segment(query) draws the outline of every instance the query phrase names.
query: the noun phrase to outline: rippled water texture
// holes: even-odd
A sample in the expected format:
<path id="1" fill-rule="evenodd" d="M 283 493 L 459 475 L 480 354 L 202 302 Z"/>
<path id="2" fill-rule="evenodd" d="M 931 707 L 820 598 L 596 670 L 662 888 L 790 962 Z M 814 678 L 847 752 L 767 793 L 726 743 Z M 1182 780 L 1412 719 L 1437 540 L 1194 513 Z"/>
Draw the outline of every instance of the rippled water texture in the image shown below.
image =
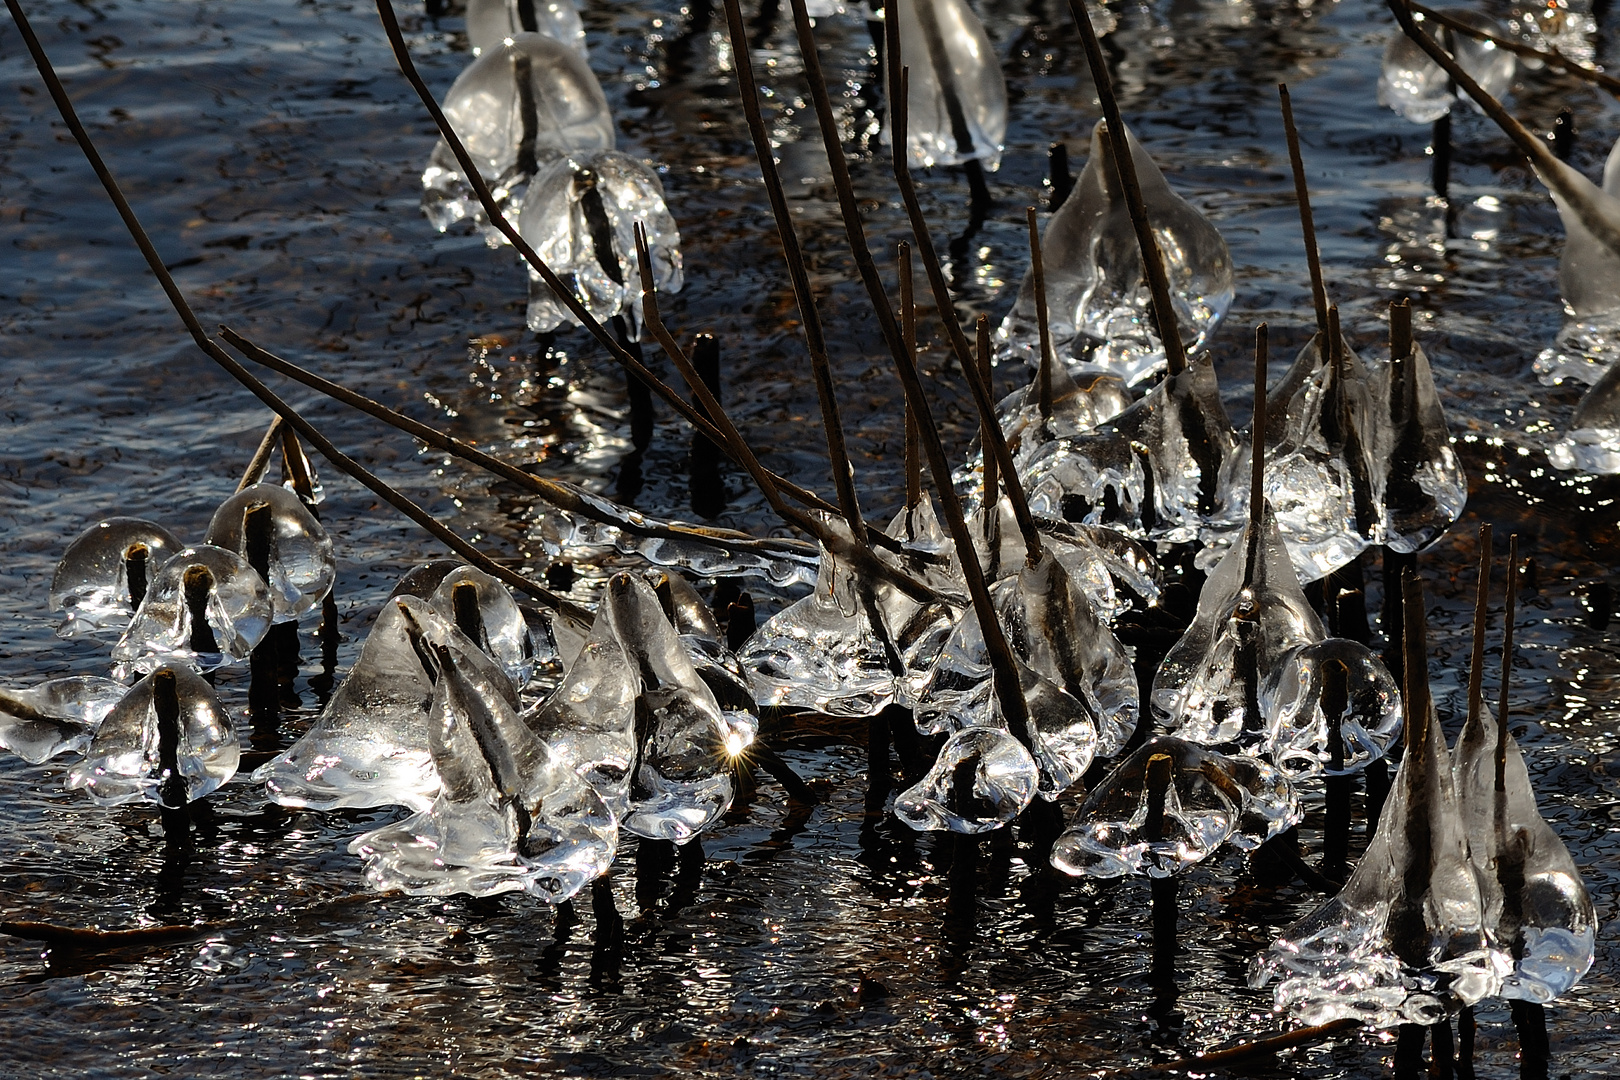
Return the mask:
<path id="1" fill-rule="evenodd" d="M 1271 1026 L 1269 993 L 1245 989 L 1245 962 L 1317 897 L 1248 872 L 1235 857 L 1187 876 L 1178 996 L 1149 980 L 1147 888 L 1128 882 L 1045 891 L 993 841 L 982 849 L 977 913 L 947 907 L 949 848 L 862 813 L 861 751 L 845 739 L 800 739 L 787 755 L 827 790 L 824 806 L 790 815 L 772 786 L 709 838 L 701 878 L 636 873 L 632 849 L 612 880 L 628 928 L 622 951 L 599 942 L 588 903 L 570 929 L 533 901 L 344 900 L 364 887 L 346 841 L 392 813 L 287 814 L 240 779 L 222 790 L 191 865 L 164 868 L 160 829 L 147 809 L 100 810 L 61 791 L 62 768 L 0 759 L 0 914 L 123 929 L 156 919 L 207 923 L 197 938 L 87 958 L 0 937 L 0 1074 L 33 1076 L 960 1075 L 1069 1075 L 1212 1047 Z M 1555 1074 L 1606 1075 L 1616 1055 L 1614 966 L 1617 636 L 1586 614 L 1587 596 L 1606 593 L 1618 553 L 1614 486 L 1551 473 L 1543 456 L 1579 391 L 1539 387 L 1529 365 L 1559 330 L 1557 213 L 1500 134 L 1467 109 L 1457 116 L 1453 221 L 1428 192 L 1427 132 L 1374 105 L 1378 56 L 1392 23 L 1380 4 L 1180 0 L 1118 7 L 1122 28 L 1106 41 L 1128 120 L 1178 189 L 1217 220 L 1238 270 L 1236 305 L 1214 344 L 1234 415 L 1247 416 L 1249 327 L 1271 321 L 1276 377 L 1308 332 L 1310 308 L 1274 86 L 1294 88 L 1330 284 L 1356 344 L 1376 348 L 1384 301 L 1408 291 L 1474 487 L 1467 517 L 1426 559 L 1438 700 L 1454 733 L 1477 520 L 1520 532 L 1536 573 L 1521 601 L 1515 710 L 1544 811 L 1586 872 L 1601 920 L 1596 967 L 1570 999 L 1550 1009 Z M 563 334 L 548 362 L 522 331 L 526 277 L 470 233 L 433 234 L 416 205 L 434 133 L 394 65 L 369 2 L 30 2 L 26 4 L 95 137 L 205 323 L 228 322 L 264 345 L 457 433 L 610 490 L 625 436 L 618 378 L 582 333 Z M 148 515 L 194 543 L 256 444 L 266 412 L 187 343 L 57 116 L 9 23 L 0 30 L 0 672 L 10 685 L 105 668 L 94 642 L 57 642 L 45 606 L 51 568 L 70 538 L 99 515 Z M 670 0 L 589 0 L 590 59 L 616 111 L 621 150 L 656 161 L 685 245 L 687 289 L 666 305 L 677 330 L 720 335 L 727 397 L 773 468 L 827 490 L 808 368 L 721 39 L 720 11 Z M 747 3 L 756 61 L 832 343 L 868 514 L 882 520 L 900 497 L 898 396 L 841 239 L 789 26 Z M 962 311 L 1004 314 L 1025 268 L 1023 206 L 1043 196 L 1047 143 L 1065 139 L 1079 158 L 1097 113 L 1075 32 L 1054 0 L 979 3 L 1007 70 L 1012 114 L 991 220 L 951 255 Z M 342 445 L 469 535 L 512 557 L 528 552 L 535 505 L 299 390 L 289 395 Z M 327 469 L 325 519 L 337 537 L 344 668 L 396 575 L 435 548 L 369 495 Z M 1567 104 L 1581 133 L 1574 162 L 1592 176 L 1620 129 L 1620 109 L 1579 83 L 1541 73 L 1518 87 L 1515 111 L 1542 132 Z M 821 25 L 847 139 L 876 146 L 868 27 L 855 13 Z M 1269 1075 L 1349 1078 L 1385 1069 L 1391 1047 L 1365 1035 L 1253 1066 Z M 684 513 L 686 434 L 663 412 L 639 506 Z M 458 18 L 432 20 L 404 11 L 418 63 L 441 94 L 469 58 Z M 884 161 L 858 156 L 853 168 L 884 268 L 904 224 Z M 968 190 L 960 172 L 937 170 L 920 181 L 942 245 L 965 228 Z M 967 447 L 964 399 L 931 317 L 924 327 L 954 450 Z M 1481 1075 L 1515 1074 L 1505 1008 L 1482 1011 Z M 733 475 L 728 523 L 765 528 L 760 501 Z M 246 679 L 225 679 L 226 703 L 243 709 Z"/>

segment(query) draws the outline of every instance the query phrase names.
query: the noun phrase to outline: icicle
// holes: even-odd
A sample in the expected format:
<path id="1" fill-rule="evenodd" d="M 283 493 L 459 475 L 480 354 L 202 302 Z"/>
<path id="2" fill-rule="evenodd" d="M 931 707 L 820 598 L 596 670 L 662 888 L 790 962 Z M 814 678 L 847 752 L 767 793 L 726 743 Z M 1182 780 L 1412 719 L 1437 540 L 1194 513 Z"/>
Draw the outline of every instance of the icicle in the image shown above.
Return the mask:
<path id="1" fill-rule="evenodd" d="M 1015 819 L 1035 798 L 1038 780 L 1036 764 L 1024 747 L 1007 732 L 995 728 L 967 727 L 946 739 L 932 768 L 923 779 L 897 796 L 893 812 L 902 822 L 919 831 L 949 831 L 964 834 L 978 834 L 998 829 Z"/>
<path id="2" fill-rule="evenodd" d="M 505 585 L 493 577 L 471 567 L 459 564 L 447 572 L 429 597 L 429 603 L 446 621 L 455 625 L 476 642 L 486 655 L 501 665 L 513 686 L 521 690 L 532 676 L 535 664 L 535 646 L 523 613 Z M 474 604 L 465 612 L 458 604 L 458 586 L 472 587 Z"/>
<path id="3" fill-rule="evenodd" d="M 70 543 L 54 573 L 49 594 L 52 609 L 64 612 L 64 619 L 57 631 L 58 637 L 69 638 L 104 630 L 124 630 L 146 593 L 150 576 L 184 545 L 161 525 L 138 518 L 114 517 L 93 524 Z"/>
<path id="4" fill-rule="evenodd" d="M 1574 168 L 1560 163 L 1561 179 L 1584 194 L 1583 205 L 1576 208 L 1549 186 L 1567 234 L 1560 262 L 1559 281 L 1566 319 L 1554 347 L 1543 351 L 1533 365 L 1542 382 L 1555 385 L 1567 379 L 1593 383 L 1620 361 L 1620 253 L 1607 246 L 1583 220 L 1583 216 L 1600 217 L 1620 231 L 1620 139 L 1607 157 L 1601 189 Z"/>
<path id="5" fill-rule="evenodd" d="M 1549 462 L 1559 470 L 1576 470 L 1602 475 L 1620 474 L 1620 359 L 1616 360 L 1578 404 L 1571 418 L 1570 431 L 1548 450 Z"/>
<path id="6" fill-rule="evenodd" d="M 207 545 L 182 549 L 159 568 L 153 576 L 145 598 L 112 653 L 116 673 L 126 671 L 150 672 L 168 662 L 180 663 L 206 671 L 245 660 L 270 627 L 273 609 L 269 588 L 247 561 L 231 551 Z"/>
<path id="7" fill-rule="evenodd" d="M 1377 368 L 1375 398 L 1388 403 L 1389 424 L 1374 427 L 1382 435 L 1378 451 L 1383 473 L 1374 479 L 1384 514 L 1380 539 L 1391 550 L 1403 553 L 1419 551 L 1436 541 L 1460 516 L 1468 497 L 1467 481 L 1451 442 L 1443 407 L 1435 387 L 1429 362 L 1420 345 L 1412 341 L 1409 355 Z"/>
<path id="8" fill-rule="evenodd" d="M 727 729 L 724 741 L 725 752 L 732 758 L 742 754 L 754 741 L 758 734 L 760 719 L 752 688 L 738 658 L 724 643 L 724 634 L 709 607 L 681 575 L 662 571 L 650 571 L 647 577 L 675 628 L 697 675 L 713 694 Z"/>
<path id="9" fill-rule="evenodd" d="M 1259 706 L 1267 725 L 1263 751 L 1285 773 L 1297 780 L 1321 774 L 1332 776 L 1351 775 L 1384 756 L 1401 731 L 1402 709 L 1398 687 L 1382 661 L 1368 647 L 1346 639 L 1332 638 L 1293 650 L 1266 678 L 1259 695 Z M 1343 698 L 1335 703 L 1329 688 L 1336 674 L 1340 681 L 1336 692 Z M 1329 669 L 1336 665 L 1342 674 Z"/>

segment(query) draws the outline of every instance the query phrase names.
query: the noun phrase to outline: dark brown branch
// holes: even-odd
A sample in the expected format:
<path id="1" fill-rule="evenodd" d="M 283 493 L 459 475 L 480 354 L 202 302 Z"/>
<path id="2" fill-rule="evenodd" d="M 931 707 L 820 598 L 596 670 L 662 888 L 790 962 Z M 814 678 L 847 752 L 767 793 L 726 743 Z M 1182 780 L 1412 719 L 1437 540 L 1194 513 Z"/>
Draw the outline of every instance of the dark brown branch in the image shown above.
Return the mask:
<path id="1" fill-rule="evenodd" d="M 1036 310 L 1040 355 L 1037 390 L 1039 413 L 1043 420 L 1051 420 L 1053 411 L 1052 365 L 1055 359 L 1050 335 L 1048 302 L 1045 285 L 1044 262 L 1040 235 L 1037 223 L 1037 211 L 1033 206 L 1026 209 L 1031 259 L 1031 276 L 1036 299 Z"/>
<path id="2" fill-rule="evenodd" d="M 262 480 L 271 457 L 278 443 L 283 424 L 282 418 L 275 414 L 244 471 L 237 488 L 238 493 Z"/>
<path id="3" fill-rule="evenodd" d="M 1278 86 L 1286 137 L 1307 258 L 1318 332 L 1322 335 L 1322 347 L 1327 348 L 1328 322 L 1328 302 L 1308 188 L 1305 175 L 1299 138 L 1293 115 L 1290 94 L 1285 83 Z"/>
<path id="4" fill-rule="evenodd" d="M 897 259 L 899 267 L 902 337 L 908 353 L 914 359 L 917 353 L 916 312 L 913 291 L 911 252 L 909 243 L 900 240 L 897 251 Z M 906 506 L 911 509 L 920 503 L 922 494 L 920 438 L 916 416 L 909 399 L 904 401 L 905 415 L 905 474 Z"/>
<path id="5" fill-rule="evenodd" d="M 1453 31 L 1496 46 L 1519 56 L 1539 60 L 1564 72 L 1597 85 L 1620 96 L 1620 79 L 1603 71 L 1588 67 L 1556 51 L 1542 50 L 1466 23 L 1445 12 L 1432 9 L 1424 5 L 1413 2 L 1409 4 L 1413 11 L 1437 22 Z"/>

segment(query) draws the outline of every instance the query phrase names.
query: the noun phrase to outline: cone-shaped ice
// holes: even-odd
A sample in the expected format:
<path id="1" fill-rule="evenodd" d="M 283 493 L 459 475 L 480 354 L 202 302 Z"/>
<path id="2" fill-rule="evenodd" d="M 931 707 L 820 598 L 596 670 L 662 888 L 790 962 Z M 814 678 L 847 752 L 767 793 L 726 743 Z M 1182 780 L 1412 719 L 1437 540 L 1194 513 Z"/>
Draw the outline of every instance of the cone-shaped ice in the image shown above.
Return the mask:
<path id="1" fill-rule="evenodd" d="M 1548 450 L 1548 459 L 1554 467 L 1563 470 L 1573 469 L 1603 475 L 1620 474 L 1620 360 L 1616 360 L 1584 397 L 1573 412 L 1569 432 Z"/>
<path id="2" fill-rule="evenodd" d="M 901 661 L 882 623 L 879 590 L 857 574 L 850 564 L 823 548 L 817 580 L 811 593 L 773 616 L 748 641 L 741 656 L 762 706 L 795 707 L 838 716 L 863 717 L 877 713 L 893 700 Z M 822 519 L 828 528 L 848 533 L 846 523 L 828 514 Z"/>
<path id="3" fill-rule="evenodd" d="M 1150 702 L 1154 715 L 1179 738 L 1216 747 L 1237 746 L 1246 751 L 1263 747 L 1266 729 L 1259 702 L 1261 686 L 1293 649 L 1323 640 L 1325 631 L 1304 595 L 1268 507 L 1262 519 L 1262 536 L 1251 545 L 1248 527 L 1206 581 L 1191 625 L 1166 655 L 1154 679 Z"/>
<path id="4" fill-rule="evenodd" d="M 531 727 L 598 792 L 616 816 L 622 816 L 628 806 L 630 773 L 636 754 L 635 704 L 639 683 L 619 641 L 609 612 L 603 608 L 561 685 L 526 717 Z"/>
<path id="5" fill-rule="evenodd" d="M 642 297 L 633 228 L 637 222 L 645 226 L 654 283 L 661 294 L 679 293 L 684 282 L 679 230 L 665 203 L 662 184 L 653 169 L 625 154 L 607 149 L 571 151 L 542 166 L 527 190 L 518 224 L 522 236 L 600 322 L 625 313 L 633 332 L 640 326 Z M 576 320 L 537 272 L 530 267 L 527 325 L 541 333 Z"/>
<path id="6" fill-rule="evenodd" d="M 1246 793 L 1230 775 L 1224 756 L 1176 738 L 1158 737 L 1148 741 L 1120 763 L 1087 795 L 1070 826 L 1055 843 L 1051 855 L 1052 866 L 1075 876 L 1116 877 L 1134 873 L 1166 878 L 1206 858 L 1234 832 L 1245 809 Z M 1162 783 L 1162 797 L 1153 789 Z"/>
<path id="7" fill-rule="evenodd" d="M 164 666 L 140 680 L 104 718 L 81 761 L 70 768 L 64 780 L 67 790 L 82 789 L 98 804 L 110 806 L 141 800 L 176 809 L 215 791 L 237 772 L 241 746 L 224 710 L 207 682 L 184 667 Z"/>
<path id="8" fill-rule="evenodd" d="M 1002 429 L 1015 463 L 1022 470 L 1041 447 L 1055 439 L 1083 434 L 1112 419 L 1129 407 L 1133 400 L 1123 381 L 1115 375 L 1096 373 L 1073 376 L 1064 364 L 1054 364 L 1052 372 L 1053 401 L 1050 416 L 1042 416 L 1037 378 L 1028 386 L 1004 398 L 998 408 Z M 982 448 L 978 463 L 982 469 Z"/>
<path id="9" fill-rule="evenodd" d="M 758 735 L 759 715 L 752 688 L 738 658 L 723 642 L 724 635 L 711 610 L 684 577 L 674 572 L 650 571 L 647 578 L 675 629 L 698 676 L 713 695 L 727 729 L 724 742 L 725 753 L 734 757 L 744 752 Z"/>
<path id="10" fill-rule="evenodd" d="M 882 621 L 903 669 L 895 681 L 894 701 L 905 707 L 915 707 L 932 670 L 965 607 L 949 599 L 923 604 L 896 590 L 881 586 L 877 587 Z M 931 494 L 923 492 L 916 505 L 900 510 L 885 531 L 903 545 L 900 554 L 880 548 L 877 555 L 950 597 L 959 596 L 964 590 L 950 538 L 938 521 Z"/>
<path id="11" fill-rule="evenodd" d="M 1109 526 L 1136 537 L 1179 542 L 1193 539 L 1205 521 L 1216 512 L 1220 480 L 1239 444 L 1222 403 L 1211 362 L 1206 355 L 1193 359 L 1181 374 L 1164 380 L 1123 413 L 1088 434 L 1049 442 L 1039 450 L 1023 475 L 1032 511 L 1049 517 Z"/>
<path id="12" fill-rule="evenodd" d="M 567 899 L 609 868 L 617 849 L 617 826 L 602 798 L 521 721 L 501 686 L 482 676 L 483 655 L 468 638 L 453 631 L 445 644 L 427 644 L 438 669 L 427 730 L 432 763 L 442 783 L 430 807 L 398 822 L 355 838 L 349 848 L 365 860 L 367 880 L 377 889 L 399 889 L 415 895 L 466 894 L 484 896 L 524 889 L 553 904 Z"/>
<path id="13" fill-rule="evenodd" d="M 1467 481 L 1451 440 L 1428 360 L 1420 345 L 1413 341 L 1410 356 L 1377 368 L 1374 399 L 1388 402 L 1388 424 L 1376 426 L 1381 436 L 1378 452 L 1382 463 L 1381 475 L 1374 478 L 1383 511 L 1381 542 L 1394 551 L 1408 553 L 1422 550 L 1444 533 L 1460 516 L 1468 497 Z"/>
<path id="14" fill-rule="evenodd" d="M 475 57 L 497 48 L 506 40 L 524 32 L 538 33 L 567 45 L 585 59 L 589 57 L 582 20 L 573 0 L 468 0 L 465 21 L 469 42 Z"/>
<path id="15" fill-rule="evenodd" d="M 1543 351 L 1533 365 L 1544 383 L 1557 383 L 1569 378 L 1591 383 L 1620 361 L 1620 255 L 1593 232 L 1586 219 L 1597 219 L 1620 231 L 1620 141 L 1616 142 L 1607 159 L 1601 189 L 1572 167 L 1559 162 L 1560 179 L 1580 196 L 1580 206 L 1573 205 L 1557 190 L 1549 187 L 1567 233 L 1560 264 L 1559 283 L 1565 309 L 1565 321 L 1554 347 Z"/>
<path id="16" fill-rule="evenodd" d="M 50 680 L 33 687 L 19 690 L 0 688 L 0 747 L 15 754 L 32 764 L 39 764 L 63 752 L 83 752 L 105 717 L 125 696 L 128 687 L 113 680 L 90 676 L 76 676 Z"/>
<path id="17" fill-rule="evenodd" d="M 505 585 L 493 577 L 469 566 L 461 565 L 449 571 L 431 594 L 429 602 L 440 615 L 466 633 L 489 657 L 501 665 L 514 687 L 525 686 L 534 671 L 535 647 L 522 611 Z"/>
<path id="18" fill-rule="evenodd" d="M 234 552 L 208 545 L 183 549 L 161 566 L 153 576 L 144 600 L 111 654 L 118 668 L 149 673 L 167 662 L 181 663 L 205 671 L 245 660 L 269 628 L 273 610 L 269 587 L 247 561 Z M 205 616 L 199 623 L 195 613 Z"/>
<path id="19" fill-rule="evenodd" d="M 999 167 L 1007 126 L 1007 89 L 999 60 L 979 18 L 964 0 L 897 0 L 901 54 L 909 71 L 907 118 L 908 153 L 913 168 L 957 164 L 976 157 L 992 172 Z M 883 142 L 889 143 L 890 123 L 884 123 Z"/>
<path id="20" fill-rule="evenodd" d="M 1010 733 L 996 728 L 966 727 L 945 741 L 932 768 L 921 781 L 899 794 L 893 807 L 896 817 L 918 831 L 948 831 L 975 835 L 997 829 L 1014 820 L 1034 799 L 1038 782 L 1037 766 L 1026 749 Z"/>
<path id="21" fill-rule="evenodd" d="M 555 152 L 614 148 L 615 132 L 610 110 L 596 77 L 576 50 L 540 33 L 517 33 L 509 41 L 484 52 L 455 81 L 443 102 L 443 111 L 499 203 L 506 203 Z M 447 144 L 440 139 L 423 174 L 423 211 L 440 231 L 466 217 L 482 223 L 484 213 Z M 516 217 L 517 206 L 503 207 L 509 218 Z"/>
<path id="22" fill-rule="evenodd" d="M 1037 522 L 1044 537 L 1065 567 L 1090 598 L 1099 617 L 1110 622 L 1120 613 L 1132 607 L 1145 608 L 1158 603 L 1162 585 L 1162 572 L 1156 558 L 1147 546 L 1117 530 L 1105 526 L 1041 519 Z M 1092 557 L 1098 559 L 1111 580 L 1111 600 L 1106 600 L 1101 590 L 1093 590 L 1087 575 L 1082 573 L 1072 555 L 1074 549 L 1084 550 L 1088 565 Z"/>
<path id="23" fill-rule="evenodd" d="M 713 695 L 692 665 L 685 647 L 651 588 L 633 575 L 619 574 L 610 580 L 604 601 L 629 668 L 638 684 L 634 707 L 636 756 L 630 772 L 629 811 L 620 818 L 623 829 L 641 837 L 685 843 L 711 825 L 729 807 L 733 793 L 731 759 L 726 750 L 730 730 Z"/>
<path id="24" fill-rule="evenodd" d="M 271 799 L 285 806 L 324 810 L 401 804 L 419 810 L 428 808 L 440 787 L 429 744 L 429 711 L 437 668 L 424 666 L 424 649 L 450 641 L 458 631 L 425 601 L 408 595 L 386 601 L 352 668 L 309 730 L 289 748 L 256 771 L 252 779 L 265 784 Z M 460 667 L 501 690 L 510 704 L 516 706 L 516 695 L 501 668 L 487 658 L 461 657 Z"/>
<path id="25" fill-rule="evenodd" d="M 1051 340 L 1058 355 L 1070 357 L 1069 364 L 1111 373 L 1133 386 L 1166 364 L 1164 352 L 1149 314 L 1150 294 L 1143 271 L 1140 249 L 1118 179 L 1104 122 L 1094 128 L 1090 155 L 1074 189 L 1049 222 L 1042 241 Z M 1190 355 L 1210 339 L 1234 297 L 1233 263 L 1226 243 L 1212 222 L 1173 191 L 1152 158 L 1127 131 L 1144 203 L 1165 263 L 1177 322 Z M 999 331 L 1003 355 L 1016 355 L 1038 368 L 1040 348 L 1033 279 L 1027 275 L 1015 304 Z"/>
<path id="26" fill-rule="evenodd" d="M 1429 124 L 1449 112 L 1459 97 L 1471 101 L 1455 89 L 1448 74 L 1399 29 L 1386 45 L 1376 100 L 1414 123 Z M 1488 41 L 1482 41 L 1436 24 L 1424 24 L 1424 28 L 1489 95 L 1500 100 L 1511 85 L 1516 66 L 1515 56 Z M 1493 18 L 1465 9 L 1446 9 L 1444 13 L 1473 27 L 1504 37 L 1506 32 Z M 1423 23 L 1422 14 L 1413 17 Z"/>
<path id="27" fill-rule="evenodd" d="M 1398 687 L 1382 661 L 1368 647 L 1346 639 L 1330 638 L 1292 651 L 1268 674 L 1260 690 L 1259 707 L 1268 727 L 1262 750 L 1285 774 L 1298 779 L 1320 774 L 1339 776 L 1355 773 L 1384 756 L 1401 731 L 1402 709 Z"/>
<path id="28" fill-rule="evenodd" d="M 151 575 L 184 545 L 160 525 L 139 518 L 113 517 L 90 526 L 70 543 L 54 574 L 49 594 L 52 609 L 63 611 L 65 617 L 56 634 L 67 639 L 100 630 L 124 630 L 146 592 Z"/>
<path id="29" fill-rule="evenodd" d="M 281 486 L 262 483 L 249 486 L 221 503 L 211 520 L 204 543 L 239 553 L 251 563 L 253 558 L 244 526 L 245 515 L 254 506 L 263 502 L 270 506 L 269 584 L 275 622 L 293 621 L 319 607 L 335 581 L 336 567 L 332 541 L 324 528 L 293 492 Z"/>

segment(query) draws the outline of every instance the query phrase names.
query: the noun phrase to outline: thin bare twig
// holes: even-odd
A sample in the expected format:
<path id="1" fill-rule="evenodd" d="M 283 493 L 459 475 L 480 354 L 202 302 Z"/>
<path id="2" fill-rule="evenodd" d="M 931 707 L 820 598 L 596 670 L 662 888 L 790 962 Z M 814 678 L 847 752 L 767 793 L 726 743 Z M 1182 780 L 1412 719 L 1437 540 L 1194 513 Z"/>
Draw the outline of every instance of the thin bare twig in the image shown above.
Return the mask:
<path id="1" fill-rule="evenodd" d="M 279 441 L 282 428 L 284 422 L 279 415 L 274 415 L 267 429 L 244 471 L 237 488 L 239 492 L 261 481 L 264 475 L 271 457 Z"/>
<path id="2" fill-rule="evenodd" d="M 1437 22 L 1453 31 L 1496 46 L 1520 56 L 1539 60 L 1569 74 L 1604 88 L 1614 94 L 1620 95 L 1620 79 L 1603 71 L 1587 66 L 1554 50 L 1542 50 L 1468 24 L 1445 12 L 1432 9 L 1420 3 L 1413 2 L 1409 5 L 1413 11 Z"/>
<path id="3" fill-rule="evenodd" d="M 1055 359 L 1050 335 L 1048 301 L 1046 292 L 1043 254 L 1035 207 L 1028 207 L 1026 211 L 1031 259 L 1031 276 L 1036 299 L 1036 313 L 1038 325 L 1038 337 L 1041 354 L 1038 370 L 1038 383 L 1037 390 L 1039 414 L 1043 420 L 1051 420 L 1054 404 L 1053 396 L 1052 365 Z"/>
<path id="4" fill-rule="evenodd" d="M 916 313 L 913 291 L 911 253 L 910 244 L 903 240 L 898 243 L 897 254 L 900 283 L 902 338 L 909 355 L 915 358 L 917 352 Z M 911 509 L 920 503 L 922 495 L 920 438 L 916 416 L 908 397 L 904 402 L 905 414 L 905 474 L 906 506 Z"/>
<path id="5" fill-rule="evenodd" d="M 1322 348 L 1327 349 L 1328 319 L 1328 302 L 1302 157 L 1300 140 L 1294 120 L 1290 94 L 1285 83 L 1278 86 L 1287 143 L 1311 281 L 1313 302 L 1318 330 L 1322 337 Z"/>

